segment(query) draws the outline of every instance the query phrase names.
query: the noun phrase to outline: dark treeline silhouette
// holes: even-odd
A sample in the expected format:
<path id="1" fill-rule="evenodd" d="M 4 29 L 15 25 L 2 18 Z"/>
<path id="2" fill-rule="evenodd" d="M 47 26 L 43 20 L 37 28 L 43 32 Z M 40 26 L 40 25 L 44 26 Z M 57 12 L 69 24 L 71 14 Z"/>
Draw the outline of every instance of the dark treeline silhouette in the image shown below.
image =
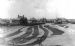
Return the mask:
<path id="1" fill-rule="evenodd" d="M 28 26 L 32 26 L 36 25 L 45 24 L 44 22 L 38 22 L 38 20 L 34 19 L 35 20 L 31 20 L 30 24 L 29 21 L 26 16 L 25 18 L 23 14 L 23 16 L 19 16 L 18 14 L 18 18 L 21 19 L 19 21 L 20 25 Z"/>
<path id="2" fill-rule="evenodd" d="M 41 24 L 48 23 L 61 24 L 66 24 L 70 22 L 66 19 L 59 18 L 55 19 L 50 19 L 42 18 L 38 20 L 39 19 L 33 18 L 31 21 L 31 23 L 29 23 L 27 18 L 26 17 L 24 18 L 19 19 L 22 20 L 19 22 L 24 23 L 25 23 L 29 25 L 37 25 Z M 25 21 L 26 22 L 21 22 L 21 21 Z"/>
<path id="3" fill-rule="evenodd" d="M 29 19 L 23 15 L 23 16 L 18 15 L 18 18 L 16 19 L 12 19 L 8 20 L 8 23 L 6 20 L 5 24 L 0 23 L 0 25 L 5 25 L 16 26 L 20 25 L 25 26 L 31 26 L 43 24 L 47 23 L 60 24 L 72 23 L 70 22 L 66 19 L 59 18 L 53 19 L 48 19 L 44 18 L 38 19 L 34 18 L 34 17 Z M 4 21 L 4 20 L 3 19 L 3 21 Z"/>

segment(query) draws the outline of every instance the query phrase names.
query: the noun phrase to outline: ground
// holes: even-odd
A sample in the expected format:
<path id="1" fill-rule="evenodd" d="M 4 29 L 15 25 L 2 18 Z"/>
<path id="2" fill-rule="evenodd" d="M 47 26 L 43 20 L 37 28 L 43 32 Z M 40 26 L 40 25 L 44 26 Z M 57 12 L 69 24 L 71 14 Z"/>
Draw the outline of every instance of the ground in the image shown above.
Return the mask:
<path id="1" fill-rule="evenodd" d="M 74 46 L 75 41 L 74 43 L 75 39 L 74 34 L 75 36 L 74 32 L 75 28 L 75 24 L 66 24 L 70 27 L 66 29 L 66 28 L 61 27 L 61 28 L 58 26 L 56 26 L 60 28 L 58 29 L 63 29 L 61 30 L 65 31 L 65 34 L 57 36 L 55 36 L 51 38 L 47 38 L 44 43 L 45 44 L 50 45 L 63 44 L 67 46 Z M 65 29 L 66 30 L 64 30 L 64 29 Z"/>
<path id="2" fill-rule="evenodd" d="M 75 34 L 74 34 L 74 30 L 75 30 L 75 24 L 65 24 L 70 27 L 68 28 L 61 27 L 57 25 L 52 25 L 52 26 L 55 26 L 57 28 L 66 32 L 63 35 L 53 36 L 53 37 L 50 37 L 50 33 L 47 39 L 42 43 L 47 46 L 49 45 L 50 46 L 51 45 L 61 44 L 62 46 L 63 44 L 67 46 L 74 46 L 75 45 L 74 43 L 75 43 L 74 41 L 75 41 L 75 36 L 74 36 Z M 21 28 L 22 26 L 15 26 L 15 27 L 2 27 L 1 25 L 0 29 L 4 30 L 5 32 L 4 34 L 8 34 L 8 32 L 11 32 L 12 31 L 12 32 L 15 32 L 13 30 L 17 30 L 18 28 Z M 4 38 L 0 38 L 1 41 L 3 39 L 3 41 L 6 40 Z M 40 31 L 41 32 L 41 31 Z M 2 44 L 2 43 L 1 43 Z M 2 45 L 1 46 L 2 46 Z"/>

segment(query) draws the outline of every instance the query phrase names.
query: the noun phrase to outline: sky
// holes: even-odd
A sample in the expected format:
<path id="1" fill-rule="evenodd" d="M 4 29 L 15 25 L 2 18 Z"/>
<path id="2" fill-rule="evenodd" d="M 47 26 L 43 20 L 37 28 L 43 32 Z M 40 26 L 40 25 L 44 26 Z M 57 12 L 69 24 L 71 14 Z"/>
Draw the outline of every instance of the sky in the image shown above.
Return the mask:
<path id="1" fill-rule="evenodd" d="M 44 17 L 50 19 L 58 17 L 63 17 L 69 19 L 75 19 L 75 8 L 74 4 L 75 4 L 74 0 L 0 0 L 0 18 L 8 18 L 6 19 L 11 18 L 16 18 L 18 14 L 22 16 L 22 15 L 26 15 L 24 16 L 28 18 L 34 17 L 36 18 L 40 18 Z"/>

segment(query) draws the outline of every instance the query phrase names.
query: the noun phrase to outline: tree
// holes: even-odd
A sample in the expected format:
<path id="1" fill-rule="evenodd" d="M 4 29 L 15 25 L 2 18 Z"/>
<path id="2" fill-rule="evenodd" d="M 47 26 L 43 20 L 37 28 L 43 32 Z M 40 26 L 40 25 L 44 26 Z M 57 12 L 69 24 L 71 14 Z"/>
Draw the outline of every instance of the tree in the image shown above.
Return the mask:
<path id="1" fill-rule="evenodd" d="M 20 16 L 20 24 L 22 25 L 26 25 L 28 22 L 27 17 L 22 16 L 21 18 Z"/>

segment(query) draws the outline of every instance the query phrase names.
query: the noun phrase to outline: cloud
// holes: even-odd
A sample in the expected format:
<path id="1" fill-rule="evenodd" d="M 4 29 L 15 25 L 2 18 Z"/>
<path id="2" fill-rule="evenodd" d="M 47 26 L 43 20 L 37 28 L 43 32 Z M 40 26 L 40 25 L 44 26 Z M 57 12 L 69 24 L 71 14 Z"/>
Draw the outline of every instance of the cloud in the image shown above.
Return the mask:
<path id="1" fill-rule="evenodd" d="M 26 17 L 30 18 L 31 17 L 39 18 L 44 17 L 48 18 L 46 17 L 50 18 L 49 17 L 52 18 L 53 17 L 54 19 L 55 13 L 55 8 L 54 10 L 51 6 L 51 9 L 46 9 L 47 7 L 46 8 L 47 0 L 16 0 L 14 4 L 12 5 L 10 11 L 9 9 L 9 14 L 14 17 L 16 16 L 16 18 L 18 14 L 23 15 L 23 13 Z M 47 10 L 51 10 L 51 12 L 47 13 Z M 51 16 L 52 16 L 52 17 L 51 17 Z"/>
<path id="2" fill-rule="evenodd" d="M 56 18 L 56 16 L 59 17 L 64 17 L 69 19 L 70 18 L 74 19 L 75 17 L 74 18 L 75 13 L 73 12 L 75 12 L 75 8 L 74 3 L 75 5 L 74 0 L 67 0 L 69 1 L 65 0 L 0 0 L 0 7 L 1 5 L 0 10 L 0 17 L 4 18 L 8 18 L 9 16 L 9 18 L 13 18 L 17 17 L 18 13 L 20 15 L 24 15 L 29 18 L 34 17 L 39 18 L 43 17 L 50 18 Z M 6 16 L 6 17 L 5 17 L 5 16 Z"/>

